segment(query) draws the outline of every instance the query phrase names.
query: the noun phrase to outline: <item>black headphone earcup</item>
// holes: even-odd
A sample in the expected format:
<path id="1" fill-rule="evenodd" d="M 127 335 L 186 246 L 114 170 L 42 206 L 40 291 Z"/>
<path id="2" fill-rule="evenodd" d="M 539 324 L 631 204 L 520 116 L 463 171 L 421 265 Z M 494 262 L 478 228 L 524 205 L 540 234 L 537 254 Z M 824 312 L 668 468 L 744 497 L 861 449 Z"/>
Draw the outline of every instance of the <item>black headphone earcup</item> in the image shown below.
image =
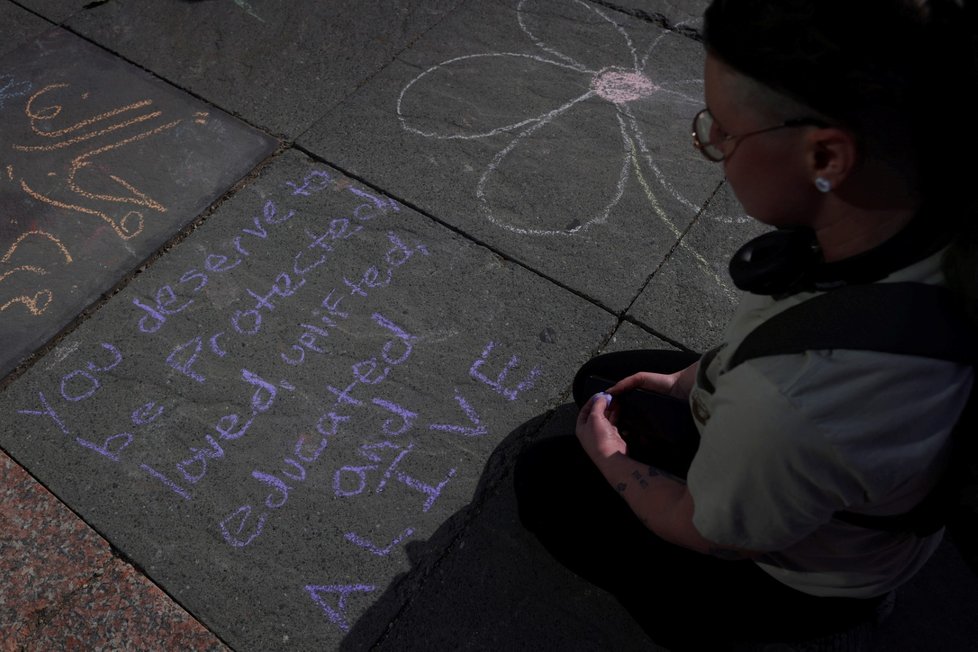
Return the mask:
<path id="1" fill-rule="evenodd" d="M 816 237 L 810 229 L 780 229 L 762 235 L 748 242 L 735 253 L 729 264 L 729 272 L 734 283 L 739 289 L 756 294 L 769 295 L 779 295 L 803 289 L 821 260 Z"/>

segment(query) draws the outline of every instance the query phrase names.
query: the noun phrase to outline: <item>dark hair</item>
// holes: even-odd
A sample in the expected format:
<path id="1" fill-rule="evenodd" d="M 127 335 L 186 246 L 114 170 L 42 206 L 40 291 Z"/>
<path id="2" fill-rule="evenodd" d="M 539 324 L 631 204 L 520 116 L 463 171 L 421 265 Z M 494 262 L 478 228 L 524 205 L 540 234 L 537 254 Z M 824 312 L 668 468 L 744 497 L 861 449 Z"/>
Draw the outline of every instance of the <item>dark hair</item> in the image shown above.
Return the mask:
<path id="1" fill-rule="evenodd" d="M 923 199 L 956 235 L 943 265 L 950 286 L 961 294 L 968 308 L 978 314 L 978 208 L 973 187 L 978 176 L 978 124 L 971 126 L 975 107 L 971 102 L 978 91 L 978 66 L 976 62 L 977 0 L 713 0 L 704 17 L 704 40 L 709 51 L 735 69 L 769 87 L 808 106 L 856 134 L 864 154 L 887 160 L 902 156 L 914 163 Z"/>

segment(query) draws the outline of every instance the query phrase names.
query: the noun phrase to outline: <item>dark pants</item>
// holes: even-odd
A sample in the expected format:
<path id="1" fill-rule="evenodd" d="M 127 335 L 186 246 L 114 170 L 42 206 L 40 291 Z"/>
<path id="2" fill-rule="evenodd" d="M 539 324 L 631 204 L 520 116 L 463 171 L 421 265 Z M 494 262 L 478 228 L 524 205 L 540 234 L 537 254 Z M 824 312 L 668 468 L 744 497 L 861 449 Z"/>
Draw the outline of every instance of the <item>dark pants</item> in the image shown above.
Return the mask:
<path id="1" fill-rule="evenodd" d="M 872 617 L 880 599 L 816 598 L 787 587 L 760 570 L 753 562 L 724 560 L 669 544 L 644 527 L 584 453 L 573 435 L 544 439 L 528 446 L 516 463 L 515 483 L 521 521 L 557 560 L 583 578 L 613 594 L 656 642 L 676 650 L 720 650 L 730 641 L 800 639 L 835 632 Z M 600 356 L 585 365 L 575 380 L 575 399 L 579 405 L 589 398 L 579 387 L 588 375 L 598 375 L 616 381 L 638 371 L 674 372 L 696 361 L 696 356 L 670 351 L 636 351 Z"/>

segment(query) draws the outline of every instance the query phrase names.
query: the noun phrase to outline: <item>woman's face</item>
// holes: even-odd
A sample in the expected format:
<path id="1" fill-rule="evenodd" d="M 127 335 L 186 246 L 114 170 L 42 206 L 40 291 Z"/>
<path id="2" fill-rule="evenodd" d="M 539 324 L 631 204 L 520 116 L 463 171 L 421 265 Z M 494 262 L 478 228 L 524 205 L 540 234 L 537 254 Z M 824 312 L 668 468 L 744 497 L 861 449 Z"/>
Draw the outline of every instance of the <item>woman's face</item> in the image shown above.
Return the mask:
<path id="1" fill-rule="evenodd" d="M 727 154 L 722 163 L 727 180 L 748 215 L 766 224 L 778 227 L 791 226 L 811 226 L 817 197 L 807 160 L 805 134 L 807 130 L 802 128 L 785 128 L 750 136 L 726 144 Z M 749 89 L 752 82 L 711 54 L 707 54 L 704 76 L 706 103 L 716 122 L 711 140 L 748 133 L 773 126 L 792 116 L 774 118 L 751 106 Z"/>

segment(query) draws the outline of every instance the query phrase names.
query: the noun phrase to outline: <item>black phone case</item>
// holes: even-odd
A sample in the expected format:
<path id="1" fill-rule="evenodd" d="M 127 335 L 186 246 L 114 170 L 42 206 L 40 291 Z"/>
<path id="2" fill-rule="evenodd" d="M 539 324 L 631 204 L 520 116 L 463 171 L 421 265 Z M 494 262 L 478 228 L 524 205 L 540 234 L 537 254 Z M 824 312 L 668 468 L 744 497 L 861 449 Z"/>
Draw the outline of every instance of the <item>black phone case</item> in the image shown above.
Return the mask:
<path id="1" fill-rule="evenodd" d="M 657 467 L 681 478 L 685 478 L 690 464 L 699 444 L 699 432 L 694 421 L 687 401 L 663 394 L 640 389 L 636 389 L 614 396 L 612 403 L 618 403 L 616 426 L 627 445 L 627 454 L 634 459 Z M 609 379 L 590 375 L 585 382 L 584 388 L 589 396 L 604 391 L 617 383 Z"/>

